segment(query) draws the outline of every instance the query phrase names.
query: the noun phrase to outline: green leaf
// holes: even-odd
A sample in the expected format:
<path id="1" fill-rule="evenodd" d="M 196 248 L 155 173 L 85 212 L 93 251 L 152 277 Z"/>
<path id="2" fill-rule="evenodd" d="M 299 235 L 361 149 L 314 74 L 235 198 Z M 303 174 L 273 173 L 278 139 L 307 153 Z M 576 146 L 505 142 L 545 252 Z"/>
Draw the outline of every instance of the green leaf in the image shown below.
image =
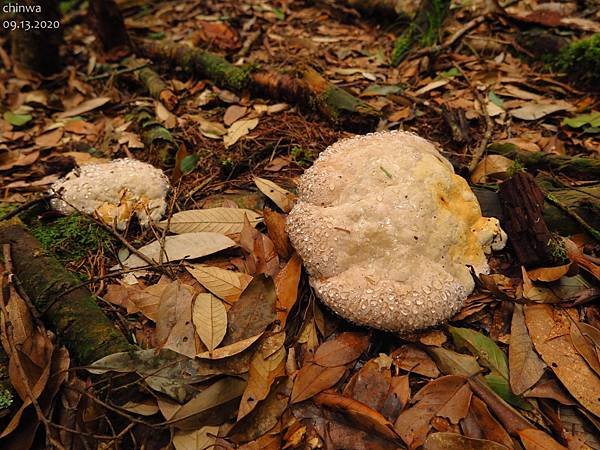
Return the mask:
<path id="1" fill-rule="evenodd" d="M 452 68 L 439 74 L 439 77 L 446 78 L 453 78 L 457 76 L 461 75 L 460 71 L 455 67 Z"/>
<path id="2" fill-rule="evenodd" d="M 504 106 L 504 101 L 492 90 L 490 90 L 488 96 L 491 102 L 495 104 L 497 106 L 501 108 L 505 107 Z"/>
<path id="3" fill-rule="evenodd" d="M 508 380 L 502 376 L 494 372 L 484 376 L 484 378 L 489 387 L 503 399 L 509 403 L 520 408 L 528 411 L 532 409 L 531 405 L 520 397 L 514 394 L 511 389 Z"/>
<path id="4" fill-rule="evenodd" d="M 506 354 L 501 350 L 493 340 L 479 332 L 466 328 L 448 327 L 453 338 L 455 345 L 460 348 L 462 347 L 468 349 L 471 353 L 479 358 L 480 363 L 491 370 L 496 372 L 508 380 L 509 375 L 508 366 L 508 362 Z"/>
<path id="5" fill-rule="evenodd" d="M 572 128 L 580 128 L 586 125 L 590 125 L 592 127 L 600 127 L 600 112 L 593 113 L 580 115 L 570 118 L 565 118 L 562 123 L 563 125 L 567 125 Z"/>
<path id="6" fill-rule="evenodd" d="M 278 20 L 284 20 L 285 18 L 285 14 L 281 9 L 277 8 L 273 8 L 273 10 L 272 10 Z"/>
<path id="7" fill-rule="evenodd" d="M 433 358 L 441 372 L 448 375 L 456 375 L 473 376 L 482 371 L 476 359 L 472 356 L 459 353 L 440 347 L 428 346 L 426 349 L 429 354 Z"/>
<path id="8" fill-rule="evenodd" d="M 174 140 L 170 132 L 165 128 L 161 126 L 155 126 L 150 129 L 144 133 L 144 139 L 145 143 L 149 145 L 153 144 L 157 140 L 161 140 L 173 143 Z"/>
<path id="9" fill-rule="evenodd" d="M 4 113 L 3 118 L 12 125 L 19 127 L 24 125 L 32 119 L 32 116 L 29 114 L 16 114 L 12 112 L 8 111 Z"/>
<path id="10" fill-rule="evenodd" d="M 370 86 L 363 91 L 362 95 L 380 95 L 385 96 L 390 94 L 394 94 L 399 92 L 403 89 L 396 85 L 385 85 L 383 86 L 376 84 Z"/>
<path id="11" fill-rule="evenodd" d="M 188 174 L 190 173 L 196 168 L 199 158 L 197 154 L 193 154 L 185 157 L 181 160 L 180 166 L 180 170 L 181 170 L 183 174 Z"/>

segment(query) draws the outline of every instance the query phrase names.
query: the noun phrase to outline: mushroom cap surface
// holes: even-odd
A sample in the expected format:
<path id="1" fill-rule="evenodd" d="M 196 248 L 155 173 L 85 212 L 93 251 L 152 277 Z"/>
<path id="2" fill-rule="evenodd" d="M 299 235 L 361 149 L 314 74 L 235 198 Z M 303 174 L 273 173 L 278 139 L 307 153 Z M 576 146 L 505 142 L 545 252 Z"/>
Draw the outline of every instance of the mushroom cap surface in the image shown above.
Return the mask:
<path id="1" fill-rule="evenodd" d="M 319 298 L 337 314 L 357 324 L 400 333 L 409 332 L 439 324 L 458 312 L 474 285 L 469 265 L 478 273 L 488 273 L 489 269 L 483 245 L 501 248 L 506 237 L 494 238 L 501 230 L 496 219 L 483 218 L 477 199 L 463 178 L 455 174 L 451 165 L 429 141 L 408 132 L 382 132 L 340 140 L 326 149 L 300 179 L 298 201 L 288 216 L 287 229 L 292 243 L 303 260 L 310 276 L 310 281 Z"/>
<path id="2" fill-rule="evenodd" d="M 122 158 L 107 163 L 93 164 L 87 164 L 73 170 L 52 185 L 51 191 L 59 196 L 51 200 L 52 207 L 65 214 L 71 213 L 74 209 L 90 214 L 96 214 L 107 224 L 116 224 L 117 229 L 124 229 L 132 215 L 137 215 L 141 225 L 147 225 L 151 219 L 155 221 L 159 220 L 165 212 L 167 206 L 165 199 L 170 186 L 167 178 L 162 171 L 147 163 L 128 158 Z"/>

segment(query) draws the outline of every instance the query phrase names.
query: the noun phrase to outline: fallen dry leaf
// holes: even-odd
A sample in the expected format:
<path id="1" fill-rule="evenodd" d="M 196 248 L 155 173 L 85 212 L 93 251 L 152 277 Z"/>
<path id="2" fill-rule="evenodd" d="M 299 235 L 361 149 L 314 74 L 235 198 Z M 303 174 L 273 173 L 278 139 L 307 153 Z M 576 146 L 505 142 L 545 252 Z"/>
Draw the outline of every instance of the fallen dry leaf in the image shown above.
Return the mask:
<path id="1" fill-rule="evenodd" d="M 594 414 L 600 416 L 600 399 L 597 394 L 600 390 L 600 378 L 589 366 L 573 345 L 570 336 L 571 323 L 575 322 L 565 310 L 542 304 L 525 306 L 525 319 L 532 340 L 536 350 L 562 383 L 577 400 L 587 409 Z"/>
<path id="2" fill-rule="evenodd" d="M 237 301 L 244 290 L 253 278 L 250 275 L 242 273 L 200 264 L 190 266 L 185 266 L 188 271 L 199 283 L 216 296 L 230 303 Z"/>
<path id="3" fill-rule="evenodd" d="M 324 367 L 335 367 L 344 365 L 355 361 L 367 348 L 369 344 L 369 336 L 363 333 L 345 332 L 338 335 L 334 338 L 325 342 L 318 347 L 315 353 L 313 362 Z"/>
<path id="4" fill-rule="evenodd" d="M 99 97 L 84 102 L 73 108 L 65 111 L 56 115 L 56 119 L 62 119 L 81 115 L 98 108 L 108 103 L 112 99 L 109 97 Z"/>
<path id="5" fill-rule="evenodd" d="M 161 248 L 161 241 L 154 241 L 138 249 L 144 255 L 158 263 L 163 254 L 163 261 L 177 261 L 183 259 L 194 259 L 209 255 L 234 246 L 236 245 L 234 241 L 222 234 L 210 232 L 199 232 L 197 233 L 188 233 L 172 236 L 167 236 L 164 241 L 164 248 Z M 135 268 L 147 265 L 145 261 L 134 253 L 123 262 L 124 267 Z"/>
<path id="6" fill-rule="evenodd" d="M 342 377 L 346 371 L 346 366 L 329 367 L 325 367 L 311 362 L 306 364 L 297 372 L 290 398 L 290 403 L 297 403 L 308 399 L 321 392 L 334 386 Z"/>
<path id="7" fill-rule="evenodd" d="M 162 221 L 158 223 L 159 227 L 164 229 L 168 226 L 170 232 L 180 234 L 194 232 L 213 232 L 227 235 L 232 234 L 240 233 L 244 224 L 244 218 L 247 217 L 251 225 L 254 226 L 263 221 L 261 215 L 251 210 L 238 208 L 228 208 L 218 207 L 220 208 L 197 209 L 187 210 L 176 213 L 168 220 Z"/>
<path id="8" fill-rule="evenodd" d="M 430 382 L 417 393 L 413 399 L 414 405 L 401 413 L 394 425 L 395 429 L 410 449 L 417 448 L 424 443 L 429 430 L 431 420 L 437 417 L 447 417 L 452 423 L 456 423 L 467 415 L 471 396 L 471 391 L 466 383 L 466 377 L 452 375 L 447 375 Z"/>
<path id="9" fill-rule="evenodd" d="M 545 365 L 533 349 L 533 345 L 526 326 L 522 305 L 515 303 L 512 318 L 509 351 L 509 369 L 510 374 L 509 379 L 511 388 L 514 394 L 519 395 L 521 394 L 538 382 L 544 373 Z"/>
<path id="10" fill-rule="evenodd" d="M 162 348 L 169 349 L 193 359 L 196 354 L 195 335 L 194 327 L 192 323 L 192 303 L 194 296 L 194 292 L 191 287 L 183 284 L 178 281 L 174 281 L 164 289 L 161 296 L 156 327 L 156 338 Z"/>
<path id="11" fill-rule="evenodd" d="M 221 301 L 210 293 L 199 293 L 194 301 L 192 312 L 192 318 L 197 334 L 210 353 L 220 344 L 224 337 L 227 330 L 227 313 L 225 307 Z"/>
<path id="12" fill-rule="evenodd" d="M 268 197 L 284 212 L 290 212 L 293 206 L 296 197 L 293 194 L 277 185 L 271 181 L 263 178 L 254 177 L 254 181 L 259 190 Z"/>
<path id="13" fill-rule="evenodd" d="M 442 432 L 433 433 L 428 436 L 424 444 L 424 450 L 508 450 L 511 448 L 489 440 L 477 439 L 466 437 L 456 433 Z"/>
<path id="14" fill-rule="evenodd" d="M 287 319 L 289 313 L 296 302 L 298 297 L 298 290 L 302 269 L 302 262 L 297 253 L 295 253 L 286 264 L 277 274 L 274 280 L 277 297 L 277 310 L 276 314 L 282 328 L 285 326 Z"/>
<path id="15" fill-rule="evenodd" d="M 537 429 L 529 428 L 518 432 L 519 436 L 526 450 L 569 450 L 560 444 L 545 432 Z"/>
<path id="16" fill-rule="evenodd" d="M 232 124 L 230 128 L 227 130 L 227 134 L 223 137 L 225 148 L 228 148 L 232 146 L 257 126 L 259 122 L 259 118 L 254 118 L 252 119 L 245 119 L 239 120 Z"/>
<path id="17" fill-rule="evenodd" d="M 395 363 L 399 368 L 408 372 L 412 372 L 431 378 L 437 378 L 440 373 L 435 363 L 426 352 L 413 345 L 409 344 L 401 347 L 394 351 L 391 355 Z"/>

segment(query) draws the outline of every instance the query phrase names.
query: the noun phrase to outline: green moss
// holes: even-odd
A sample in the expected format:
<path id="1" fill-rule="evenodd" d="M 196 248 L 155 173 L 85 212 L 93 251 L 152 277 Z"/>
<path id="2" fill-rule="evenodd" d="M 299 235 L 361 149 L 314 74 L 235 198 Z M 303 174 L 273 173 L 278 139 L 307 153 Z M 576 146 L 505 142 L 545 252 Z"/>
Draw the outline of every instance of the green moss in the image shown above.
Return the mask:
<path id="1" fill-rule="evenodd" d="M 75 213 L 68 216 L 61 217 L 51 222 L 42 222 L 35 218 L 29 226 L 31 233 L 36 237 L 44 249 L 55 254 L 60 261 L 71 261 L 83 258 L 89 254 L 95 252 L 100 248 L 107 248 L 110 240 L 110 235 L 88 218 L 79 214 Z"/>
<path id="2" fill-rule="evenodd" d="M 13 394 L 10 390 L 6 388 L 2 388 L 1 390 L 0 388 L 0 410 L 7 408 L 11 406 L 14 400 Z"/>
<path id="3" fill-rule="evenodd" d="M 600 32 L 589 38 L 573 42 L 562 49 L 556 59 L 553 65 L 555 69 L 565 73 L 575 81 L 585 85 L 598 87 L 600 83 Z"/>

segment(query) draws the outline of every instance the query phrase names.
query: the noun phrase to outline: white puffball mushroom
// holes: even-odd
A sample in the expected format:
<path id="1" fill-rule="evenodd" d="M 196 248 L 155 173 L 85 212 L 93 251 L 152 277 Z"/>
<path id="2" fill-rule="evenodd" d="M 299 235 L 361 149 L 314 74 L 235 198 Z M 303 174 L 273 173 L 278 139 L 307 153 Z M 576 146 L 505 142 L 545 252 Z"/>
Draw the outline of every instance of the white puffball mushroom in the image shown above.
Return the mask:
<path id="1" fill-rule="evenodd" d="M 496 219 L 483 218 L 477 199 L 463 178 L 455 174 L 451 165 L 429 141 L 408 132 L 382 132 L 339 141 L 326 149 L 300 179 L 298 201 L 288 216 L 287 227 L 290 239 L 308 269 L 311 284 L 322 301 L 340 316 L 357 324 L 394 332 L 404 333 L 436 325 L 448 319 L 459 311 L 466 297 L 475 288 L 469 265 L 478 273 L 488 273 L 489 269 L 484 250 L 502 248 L 507 240 Z"/>
<path id="2" fill-rule="evenodd" d="M 156 222 L 162 217 L 166 209 L 166 196 L 170 187 L 168 180 L 162 171 L 147 163 L 128 158 L 124 158 L 101 164 L 88 164 L 75 169 L 59 180 L 51 186 L 51 192 L 58 195 L 50 201 L 53 208 L 65 214 L 71 213 L 74 209 L 90 214 L 94 214 L 109 225 L 115 224 L 117 229 L 123 230 L 132 216 L 136 214 L 142 226 L 148 225 L 151 219 Z"/>

